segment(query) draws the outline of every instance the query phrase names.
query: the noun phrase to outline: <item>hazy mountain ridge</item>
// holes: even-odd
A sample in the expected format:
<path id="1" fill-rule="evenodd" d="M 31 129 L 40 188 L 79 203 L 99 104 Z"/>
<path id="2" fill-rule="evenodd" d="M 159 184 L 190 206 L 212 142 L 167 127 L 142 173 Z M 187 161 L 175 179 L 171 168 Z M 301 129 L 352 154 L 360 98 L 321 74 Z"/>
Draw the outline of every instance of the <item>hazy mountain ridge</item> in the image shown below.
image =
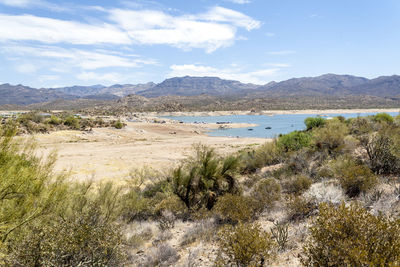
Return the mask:
<path id="1" fill-rule="evenodd" d="M 184 77 L 176 77 L 167 79 L 151 88 L 137 93 L 138 94 L 147 97 L 156 97 L 166 95 L 191 96 L 204 94 L 211 95 L 241 95 L 246 93 L 250 90 L 254 90 L 260 87 L 259 85 L 249 84 L 245 84 L 238 81 L 230 80 L 226 80 L 216 77 L 194 77 L 186 76 Z"/>
<path id="2" fill-rule="evenodd" d="M 177 77 L 168 79 L 158 84 L 151 82 L 144 84 L 118 84 L 110 86 L 97 85 L 91 86 L 77 86 L 45 89 L 47 88 L 36 89 L 27 86 L 6 84 L 0 85 L 0 105 L 14 104 L 21 105 L 49 102 L 61 99 L 65 100 L 88 99 L 105 101 L 114 100 L 132 95 L 139 95 L 142 103 L 145 99 L 166 96 L 190 96 L 191 98 L 202 95 L 216 96 L 220 98 L 238 98 L 246 96 L 247 98 L 284 97 L 319 97 L 330 96 L 341 97 L 353 95 L 395 98 L 400 98 L 400 76 L 396 75 L 390 76 L 383 76 L 373 79 L 347 75 L 327 74 L 315 77 L 294 78 L 279 82 L 271 82 L 265 85 L 246 84 L 238 81 L 221 79 L 217 77 Z"/>

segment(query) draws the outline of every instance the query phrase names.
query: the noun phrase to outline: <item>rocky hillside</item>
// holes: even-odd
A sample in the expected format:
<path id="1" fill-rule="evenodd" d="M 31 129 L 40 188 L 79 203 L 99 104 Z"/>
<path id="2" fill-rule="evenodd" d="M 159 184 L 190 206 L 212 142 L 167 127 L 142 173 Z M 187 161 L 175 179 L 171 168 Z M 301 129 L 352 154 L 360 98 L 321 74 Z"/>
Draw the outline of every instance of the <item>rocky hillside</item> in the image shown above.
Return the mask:
<path id="1" fill-rule="evenodd" d="M 186 76 L 182 77 L 170 78 L 155 86 L 147 90 L 138 92 L 137 94 L 147 97 L 153 97 L 170 95 L 187 96 L 191 96 L 204 94 L 211 95 L 242 95 L 250 92 L 258 88 L 258 85 L 250 84 L 245 84 L 237 81 L 221 79 L 217 77 L 192 77 Z"/>
<path id="2" fill-rule="evenodd" d="M 34 103 L 39 103 L 53 101 L 59 99 L 63 99 L 70 100 L 77 99 L 78 97 L 64 93 L 55 90 L 43 89 L 36 89 L 29 87 L 21 85 L 15 85 L 15 86 L 8 84 L 2 84 L 0 87 L 0 105 L 14 104 L 17 105 L 26 105 Z"/>
<path id="3" fill-rule="evenodd" d="M 384 76 L 372 79 L 347 75 L 326 74 L 316 77 L 294 78 L 280 82 L 271 82 L 265 85 L 245 84 L 237 81 L 220 79 L 216 77 L 181 77 L 171 78 L 157 84 L 151 82 L 137 85 L 127 84 L 122 85 L 118 84 L 107 87 L 102 85 L 86 86 L 77 86 L 49 89 L 37 89 L 21 85 L 14 86 L 9 84 L 0 85 L 0 105 L 12 104 L 17 105 L 27 105 L 37 103 L 46 103 L 61 99 L 66 100 L 86 99 L 106 101 L 119 99 L 130 95 L 134 95 L 152 99 L 159 103 L 161 99 L 170 99 L 164 97 L 190 97 L 190 102 L 196 101 L 193 99 L 200 96 L 209 96 L 219 98 L 225 101 L 238 101 L 244 98 L 251 101 L 263 98 L 292 98 L 297 99 L 307 97 L 334 97 L 341 98 L 350 96 L 379 97 L 383 102 L 385 99 L 400 100 L 400 76 Z M 138 102 L 147 105 L 144 100 Z M 205 97 L 200 97 L 202 102 Z M 163 97 L 158 100 L 153 99 Z"/>

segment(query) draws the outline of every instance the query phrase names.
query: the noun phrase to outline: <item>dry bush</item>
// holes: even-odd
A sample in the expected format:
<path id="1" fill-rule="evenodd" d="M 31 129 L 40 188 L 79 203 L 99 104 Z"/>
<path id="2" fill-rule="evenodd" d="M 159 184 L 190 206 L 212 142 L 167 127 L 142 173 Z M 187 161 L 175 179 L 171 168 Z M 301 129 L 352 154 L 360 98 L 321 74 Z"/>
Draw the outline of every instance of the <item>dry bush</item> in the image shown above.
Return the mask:
<path id="1" fill-rule="evenodd" d="M 346 199 L 346 197 L 341 187 L 332 182 L 324 181 L 312 184 L 310 188 L 302 195 L 307 198 L 311 198 L 315 200 L 317 204 L 324 203 L 331 203 L 335 205 L 339 204 Z"/>
<path id="2" fill-rule="evenodd" d="M 273 178 L 266 178 L 268 179 L 263 179 L 258 182 L 252 189 L 251 193 L 250 194 L 251 196 L 255 201 L 258 207 L 257 208 L 259 212 L 261 212 L 266 208 L 272 208 L 275 202 L 281 199 L 281 187 L 279 183 Z"/>
<path id="3" fill-rule="evenodd" d="M 216 261 L 216 266 L 262 266 L 268 262 L 268 260 L 272 259 L 274 255 L 276 245 L 269 233 L 262 231 L 260 225 L 256 224 L 244 224 L 240 223 L 236 226 L 226 225 L 221 231 L 218 236 L 219 254 Z"/>
<path id="4" fill-rule="evenodd" d="M 175 224 L 176 218 L 173 213 L 167 210 L 163 210 L 165 211 L 162 211 L 160 216 L 157 219 L 157 224 L 158 228 L 162 231 L 165 231 L 173 228 Z"/>
<path id="5" fill-rule="evenodd" d="M 286 167 L 288 171 L 289 171 L 293 174 L 298 174 L 309 173 L 310 171 L 310 164 L 311 162 L 310 157 L 310 153 L 309 149 L 303 149 L 290 154 L 291 155 L 287 157 L 285 164 L 286 162 Z"/>
<path id="6" fill-rule="evenodd" d="M 288 180 L 284 182 L 284 188 L 286 192 L 290 194 L 294 194 L 298 195 L 309 189 L 312 183 L 312 179 L 304 175 L 297 175 L 293 177 L 292 177 Z"/>
<path id="7" fill-rule="evenodd" d="M 256 212 L 256 205 L 255 200 L 251 198 L 246 196 L 238 195 L 226 194 L 219 198 L 213 210 L 223 221 L 228 223 L 235 224 L 239 222 L 246 222 L 251 220 L 254 216 Z"/>
<path id="8" fill-rule="evenodd" d="M 396 174 L 400 173 L 400 128 L 391 128 L 387 127 L 376 133 L 370 135 L 369 138 L 363 138 L 362 143 L 367 152 L 368 157 L 370 166 L 373 171 L 378 174 Z"/>
<path id="9" fill-rule="evenodd" d="M 325 204 L 321 204 L 319 208 L 319 215 L 314 221 L 310 229 L 311 237 L 304 247 L 302 261 L 303 265 L 308 266 L 398 266 L 400 263 L 400 220 L 392 220 L 382 216 L 375 216 L 359 206 L 355 205 L 346 207 L 344 203 L 337 208 L 331 205 Z"/>
<path id="10" fill-rule="evenodd" d="M 152 247 L 145 256 L 144 260 L 139 265 L 139 266 L 146 267 L 164 267 L 171 266 L 179 260 L 179 256 L 176 250 L 168 244 L 166 243 L 162 243 L 154 247 Z"/>
<path id="11" fill-rule="evenodd" d="M 213 219 L 205 219 L 207 220 L 203 220 L 196 222 L 196 224 L 192 227 L 187 230 L 182 238 L 181 245 L 185 246 L 195 242 L 196 240 L 200 239 L 204 241 L 210 241 L 214 236 L 217 230 L 217 226 L 215 220 Z"/>
<path id="12" fill-rule="evenodd" d="M 332 162 L 332 167 L 334 171 L 335 175 L 339 181 L 341 186 L 345 192 L 349 197 L 357 197 L 360 193 L 364 193 L 374 188 L 377 182 L 377 178 L 367 166 L 359 164 L 349 157 L 342 157 Z"/>
<path id="13" fill-rule="evenodd" d="M 318 206 L 317 205 L 315 199 L 303 197 L 301 196 L 290 196 L 286 202 L 286 206 L 288 214 L 288 219 L 291 221 L 299 221 L 309 217 L 310 216 L 315 212 Z"/>

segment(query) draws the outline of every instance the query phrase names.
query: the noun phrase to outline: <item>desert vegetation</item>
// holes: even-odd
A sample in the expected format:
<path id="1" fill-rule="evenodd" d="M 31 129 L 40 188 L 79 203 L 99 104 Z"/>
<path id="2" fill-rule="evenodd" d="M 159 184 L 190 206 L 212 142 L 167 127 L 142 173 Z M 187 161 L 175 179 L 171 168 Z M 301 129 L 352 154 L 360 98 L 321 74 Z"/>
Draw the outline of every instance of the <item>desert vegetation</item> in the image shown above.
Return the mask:
<path id="1" fill-rule="evenodd" d="M 17 130 L 17 134 L 48 133 L 52 131 L 63 130 L 74 130 L 89 131 L 93 128 L 106 127 L 113 127 L 117 129 L 122 129 L 126 125 L 119 120 L 111 120 L 109 119 L 105 120 L 100 117 L 83 117 L 82 115 L 69 112 L 52 113 L 35 111 L 24 113 L 22 113 L 13 117 L 3 118 L 0 117 L 1 124 L 6 124 L 13 123 Z"/>
<path id="2" fill-rule="evenodd" d="M 305 119 L 306 130 L 289 133 L 257 147 L 245 149 L 229 155 L 220 155 L 213 149 L 201 144 L 194 146 L 192 155 L 173 170 L 134 169 L 123 183 L 103 182 L 74 183 L 68 176 L 61 176 L 53 171 L 55 155 L 45 158 L 38 157 L 33 144 L 15 137 L 21 126 L 8 122 L 1 127 L 0 143 L 0 264 L 8 266 L 263 266 L 271 265 L 338 266 L 399 266 L 400 260 L 400 116 L 392 117 L 386 113 L 373 116 L 348 119 L 340 117 L 329 119 Z M 58 123 L 70 127 L 77 126 L 74 117 L 57 118 L 49 117 L 47 124 Z"/>

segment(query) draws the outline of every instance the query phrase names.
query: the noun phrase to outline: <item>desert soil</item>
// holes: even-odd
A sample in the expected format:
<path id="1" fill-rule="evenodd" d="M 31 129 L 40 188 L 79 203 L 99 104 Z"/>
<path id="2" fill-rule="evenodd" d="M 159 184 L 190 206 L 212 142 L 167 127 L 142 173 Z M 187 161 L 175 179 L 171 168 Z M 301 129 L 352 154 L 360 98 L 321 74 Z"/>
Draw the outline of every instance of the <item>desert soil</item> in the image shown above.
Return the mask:
<path id="1" fill-rule="evenodd" d="M 198 125 L 173 123 L 127 122 L 127 126 L 120 130 L 112 128 L 100 128 L 94 129 L 90 132 L 72 131 L 60 131 L 47 134 L 39 134 L 34 137 L 38 144 L 40 153 L 46 156 L 55 149 L 57 153 L 56 172 L 69 172 L 71 179 L 80 181 L 90 179 L 96 180 L 123 179 L 128 176 L 130 171 L 147 167 L 153 168 L 157 170 L 166 171 L 179 165 L 180 161 L 193 154 L 193 145 L 198 143 L 205 144 L 216 149 L 218 153 L 225 154 L 238 151 L 240 149 L 264 143 L 268 139 L 256 138 L 207 137 L 207 129 L 216 127 L 216 125 Z M 236 125 L 231 123 L 228 127 L 250 127 L 252 124 Z"/>

